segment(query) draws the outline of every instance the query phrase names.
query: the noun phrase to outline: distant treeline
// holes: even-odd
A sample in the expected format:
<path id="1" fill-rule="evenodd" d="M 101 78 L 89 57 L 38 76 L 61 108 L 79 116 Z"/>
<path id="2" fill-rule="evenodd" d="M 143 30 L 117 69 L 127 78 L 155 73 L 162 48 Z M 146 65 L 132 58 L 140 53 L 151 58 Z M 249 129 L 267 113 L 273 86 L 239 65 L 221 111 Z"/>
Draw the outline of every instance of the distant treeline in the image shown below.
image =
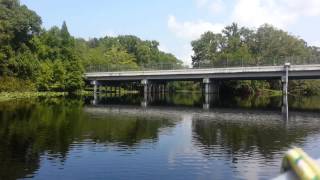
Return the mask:
<path id="1" fill-rule="evenodd" d="M 28 9 L 25 5 L 21 5 L 18 0 L 0 0 L 0 92 L 23 91 L 67 91 L 72 92 L 80 90 L 84 87 L 83 71 L 90 65 L 108 66 L 109 65 L 121 65 L 133 68 L 146 64 L 159 63 L 182 64 L 176 57 L 171 54 L 165 53 L 159 50 L 157 41 L 144 41 L 134 36 L 103 37 L 99 39 L 95 38 L 88 40 L 78 39 L 70 35 L 65 21 L 61 28 L 57 27 L 53 27 L 48 30 L 42 28 L 42 22 L 40 17 L 33 11 Z"/>
<path id="2" fill-rule="evenodd" d="M 251 29 L 244 27 L 240 27 L 235 23 L 234 23 L 224 28 L 221 33 L 206 32 L 197 40 L 191 42 L 194 53 L 192 57 L 192 63 L 194 67 L 207 65 L 223 67 L 228 66 L 278 65 L 282 65 L 287 61 L 300 64 L 316 63 L 320 63 L 320 47 L 308 46 L 307 42 L 300 38 L 289 34 L 289 33 L 266 24 L 261 26 L 257 29 Z M 280 89 L 279 81 L 230 81 L 222 83 L 222 85 L 231 92 L 250 93 L 264 89 Z M 313 80 L 311 81 L 290 81 L 290 91 L 311 94 L 318 93 L 320 89 L 320 82 Z"/>

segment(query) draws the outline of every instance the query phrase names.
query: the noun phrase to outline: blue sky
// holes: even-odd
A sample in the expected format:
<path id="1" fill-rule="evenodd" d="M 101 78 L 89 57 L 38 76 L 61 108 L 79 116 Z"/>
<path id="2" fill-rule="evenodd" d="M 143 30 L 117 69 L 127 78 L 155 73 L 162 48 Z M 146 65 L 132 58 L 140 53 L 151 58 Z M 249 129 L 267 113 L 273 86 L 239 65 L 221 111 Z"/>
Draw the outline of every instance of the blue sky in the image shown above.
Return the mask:
<path id="1" fill-rule="evenodd" d="M 223 27 L 233 22 L 253 28 L 265 23 L 272 24 L 306 40 L 310 44 L 320 46 L 320 0 L 151 0 L 92 0 L 88 1 L 80 0 L 43 0 L 39 1 L 31 0 L 21 0 L 21 2 L 36 12 L 42 17 L 43 25 L 47 29 L 53 26 L 60 26 L 64 20 L 66 21 L 70 32 L 75 36 L 84 38 L 101 37 L 108 35 L 113 36 L 121 34 L 131 34 L 136 35 L 143 39 L 150 39 L 160 41 L 160 49 L 174 54 L 188 65 L 191 61 L 190 56 L 192 52 L 190 44 L 191 41 L 198 38 L 204 32 L 210 30 L 216 32 L 220 32 Z"/>

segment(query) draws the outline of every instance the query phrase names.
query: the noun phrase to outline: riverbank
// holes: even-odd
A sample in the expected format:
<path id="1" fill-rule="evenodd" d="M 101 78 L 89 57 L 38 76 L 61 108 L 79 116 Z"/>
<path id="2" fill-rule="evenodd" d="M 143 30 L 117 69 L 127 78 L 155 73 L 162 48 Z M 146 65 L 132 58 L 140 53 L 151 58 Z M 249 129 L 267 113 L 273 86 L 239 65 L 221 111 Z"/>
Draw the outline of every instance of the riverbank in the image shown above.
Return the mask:
<path id="1" fill-rule="evenodd" d="M 40 97 L 59 97 L 68 95 L 68 93 L 66 92 L 0 92 L 0 102 L 5 101 L 17 99 L 33 98 Z"/>
<path id="2" fill-rule="evenodd" d="M 272 97 L 275 96 L 282 96 L 282 91 L 278 90 L 268 89 L 262 89 L 257 92 L 255 93 L 259 95 Z"/>
<path id="3" fill-rule="evenodd" d="M 59 97 L 66 96 L 70 93 L 64 92 L 0 92 L 0 102 L 5 101 L 17 99 L 33 98 L 40 97 Z M 281 91 L 266 89 L 262 90 L 257 94 L 259 94 L 263 96 L 280 96 L 282 95 Z M 80 91 L 74 94 L 81 95 L 92 95 L 93 93 L 93 91 Z M 137 93 L 137 91 L 121 91 L 120 90 L 121 94 L 133 93 Z M 178 90 L 177 93 L 188 93 L 193 92 L 195 91 Z M 199 93 L 202 91 L 197 91 L 195 92 Z"/>

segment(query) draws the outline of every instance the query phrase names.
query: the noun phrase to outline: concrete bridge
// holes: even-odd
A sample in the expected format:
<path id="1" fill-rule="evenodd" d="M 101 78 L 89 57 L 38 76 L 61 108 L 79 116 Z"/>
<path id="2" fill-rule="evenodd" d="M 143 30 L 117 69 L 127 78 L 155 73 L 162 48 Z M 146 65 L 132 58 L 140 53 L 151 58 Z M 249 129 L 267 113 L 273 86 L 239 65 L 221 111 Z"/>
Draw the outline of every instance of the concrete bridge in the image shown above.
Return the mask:
<path id="1" fill-rule="evenodd" d="M 243 67 L 216 68 L 198 69 L 189 69 L 167 70 L 130 71 L 106 72 L 93 72 L 85 73 L 85 77 L 94 87 L 94 91 L 97 92 L 100 86 L 113 84 L 133 82 L 138 83 L 144 87 L 143 90 L 145 94 L 155 91 L 165 91 L 165 84 L 170 81 L 200 81 L 203 85 L 204 93 L 217 93 L 218 81 L 229 80 L 261 80 L 280 79 L 283 85 L 283 94 L 286 95 L 288 91 L 288 81 L 291 79 L 316 79 L 320 78 L 320 64 L 300 65 L 290 65 L 290 63 L 286 63 L 281 66 L 265 66 Z"/>

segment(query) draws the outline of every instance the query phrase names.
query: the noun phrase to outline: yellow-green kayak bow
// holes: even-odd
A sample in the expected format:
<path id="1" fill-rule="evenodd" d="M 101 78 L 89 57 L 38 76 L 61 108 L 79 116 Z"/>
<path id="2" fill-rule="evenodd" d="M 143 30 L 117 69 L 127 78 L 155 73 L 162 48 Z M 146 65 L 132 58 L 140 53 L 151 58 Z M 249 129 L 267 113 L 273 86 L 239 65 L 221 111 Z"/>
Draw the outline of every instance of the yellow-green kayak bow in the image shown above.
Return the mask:
<path id="1" fill-rule="evenodd" d="M 320 180 L 320 167 L 317 162 L 308 156 L 302 149 L 298 148 L 294 148 L 288 151 L 283 159 L 282 166 L 282 171 L 285 172 L 290 171 L 294 172 L 298 179 L 305 180 Z"/>

